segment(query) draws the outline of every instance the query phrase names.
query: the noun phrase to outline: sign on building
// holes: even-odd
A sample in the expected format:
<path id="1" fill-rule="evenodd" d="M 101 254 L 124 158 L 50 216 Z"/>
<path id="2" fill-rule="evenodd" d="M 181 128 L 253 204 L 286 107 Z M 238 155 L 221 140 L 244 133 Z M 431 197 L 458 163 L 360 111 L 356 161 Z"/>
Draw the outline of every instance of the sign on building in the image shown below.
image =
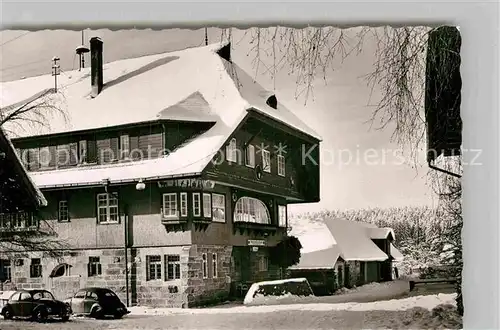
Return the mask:
<path id="1" fill-rule="evenodd" d="M 215 186 L 215 182 L 211 180 L 205 180 L 194 178 L 189 179 L 185 178 L 186 179 L 176 179 L 161 181 L 158 182 L 158 186 L 161 188 L 165 188 L 174 187 L 181 188 L 202 189 L 213 189 Z"/>

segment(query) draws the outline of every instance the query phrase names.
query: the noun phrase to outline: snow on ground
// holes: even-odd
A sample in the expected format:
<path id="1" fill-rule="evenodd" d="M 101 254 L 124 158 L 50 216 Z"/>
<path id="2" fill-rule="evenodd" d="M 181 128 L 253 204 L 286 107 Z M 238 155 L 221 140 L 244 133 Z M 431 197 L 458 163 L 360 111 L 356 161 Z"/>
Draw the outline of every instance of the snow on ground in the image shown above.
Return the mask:
<path id="1" fill-rule="evenodd" d="M 142 307 L 138 306 L 129 308 L 131 315 L 156 315 L 189 314 L 217 314 L 250 313 L 271 313 L 281 311 L 288 311 L 292 310 L 297 311 L 372 311 L 376 310 L 395 311 L 402 311 L 417 307 L 430 310 L 439 305 L 450 305 L 455 306 L 455 302 L 456 294 L 440 294 L 433 295 L 417 296 L 401 299 L 396 299 L 365 303 L 340 303 L 336 304 L 320 303 L 297 304 L 283 305 L 249 306 L 240 306 L 229 308 L 184 309 Z"/>

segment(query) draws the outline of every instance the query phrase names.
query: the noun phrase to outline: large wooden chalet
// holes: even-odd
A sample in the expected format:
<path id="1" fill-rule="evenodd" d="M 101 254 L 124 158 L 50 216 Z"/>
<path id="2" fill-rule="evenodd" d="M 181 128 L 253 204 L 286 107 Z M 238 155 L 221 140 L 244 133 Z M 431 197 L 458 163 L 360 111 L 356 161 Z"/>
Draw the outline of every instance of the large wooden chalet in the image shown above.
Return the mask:
<path id="1" fill-rule="evenodd" d="M 249 282 L 280 277 L 280 270 L 269 262 L 269 250 L 287 235 L 287 204 L 319 202 L 319 137 L 280 102 L 274 94 L 265 90 L 231 60 L 231 44 L 218 44 L 103 64 L 103 41 L 94 37 L 90 41 L 91 67 L 61 74 L 54 89 L 54 76 L 46 75 L 2 84 L 3 106 L 17 107 L 32 104 L 56 106 L 63 111 L 56 112 L 49 126 L 17 128 L 18 138 L 13 140 L 31 177 L 47 198 L 48 204 L 41 217 L 67 246 L 63 257 L 57 260 L 46 257 L 44 251 L 36 251 L 15 270 L 12 280 L 19 287 L 46 287 L 62 298 L 83 286 L 105 286 L 113 289 L 130 304 L 187 307 L 206 302 L 216 297 L 222 298 Z M 40 272 L 30 272 L 30 264 L 41 262 Z"/>

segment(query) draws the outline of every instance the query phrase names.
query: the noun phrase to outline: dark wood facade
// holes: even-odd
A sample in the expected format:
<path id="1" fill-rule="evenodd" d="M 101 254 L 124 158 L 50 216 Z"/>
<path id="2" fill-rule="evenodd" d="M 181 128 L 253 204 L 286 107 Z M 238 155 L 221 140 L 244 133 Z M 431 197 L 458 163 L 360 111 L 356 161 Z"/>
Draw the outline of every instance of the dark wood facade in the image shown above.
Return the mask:
<path id="1" fill-rule="evenodd" d="M 146 181 L 142 189 L 137 189 L 135 184 L 112 184 L 70 188 L 53 186 L 43 189 L 49 204 L 41 216 L 63 241 L 71 243 L 67 250 L 76 251 L 78 262 L 90 266 L 94 259 L 102 261 L 102 274 L 82 274 L 88 284 L 130 289 L 129 296 L 133 301 L 148 305 L 153 298 L 168 306 L 192 305 L 211 298 L 220 292 L 227 292 L 238 283 L 281 277 L 279 269 L 268 263 L 269 250 L 287 235 L 286 209 L 288 204 L 319 201 L 319 141 L 252 111 L 228 140 L 214 159 L 199 176 Z M 99 166 L 159 157 L 208 130 L 214 123 L 156 121 L 147 123 L 54 135 L 18 139 L 13 141 L 29 171 L 56 171 L 78 166 Z M 179 265 L 179 273 L 161 272 L 162 283 L 150 275 L 152 259 L 167 268 L 169 258 L 174 258 Z M 102 260 L 121 260 L 122 253 L 132 260 L 133 268 L 125 284 L 123 272 L 115 267 L 125 267 L 123 262 Z M 168 299 L 153 292 L 169 288 L 175 285 L 188 291 L 167 291 Z M 252 153 L 247 152 L 249 144 L 253 146 Z M 310 155 L 302 162 L 304 152 Z M 60 153 L 70 156 L 61 159 Z M 72 282 L 70 289 L 79 286 Z M 102 251 L 111 251 L 106 256 Z"/>

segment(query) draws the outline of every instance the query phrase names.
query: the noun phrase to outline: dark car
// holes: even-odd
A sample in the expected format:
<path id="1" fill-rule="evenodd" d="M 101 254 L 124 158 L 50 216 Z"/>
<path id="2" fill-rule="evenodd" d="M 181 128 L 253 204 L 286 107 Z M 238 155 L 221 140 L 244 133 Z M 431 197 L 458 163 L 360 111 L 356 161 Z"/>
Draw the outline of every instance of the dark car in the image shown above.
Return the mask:
<path id="1" fill-rule="evenodd" d="M 72 297 L 65 300 L 71 307 L 72 310 L 75 315 L 83 315 L 98 318 L 102 318 L 106 316 L 112 316 L 117 319 L 122 317 L 130 312 L 115 293 L 111 289 L 103 288 L 91 287 L 93 288 L 85 288 L 81 289 Z"/>
<path id="2" fill-rule="evenodd" d="M 0 314 L 6 319 L 11 319 L 15 317 L 24 318 L 29 318 L 41 322 L 49 318 L 60 318 L 63 322 L 67 321 L 72 313 L 70 306 L 61 301 L 55 299 L 51 292 L 45 290 L 20 290 L 12 294 L 7 303 L 3 307 Z"/>

